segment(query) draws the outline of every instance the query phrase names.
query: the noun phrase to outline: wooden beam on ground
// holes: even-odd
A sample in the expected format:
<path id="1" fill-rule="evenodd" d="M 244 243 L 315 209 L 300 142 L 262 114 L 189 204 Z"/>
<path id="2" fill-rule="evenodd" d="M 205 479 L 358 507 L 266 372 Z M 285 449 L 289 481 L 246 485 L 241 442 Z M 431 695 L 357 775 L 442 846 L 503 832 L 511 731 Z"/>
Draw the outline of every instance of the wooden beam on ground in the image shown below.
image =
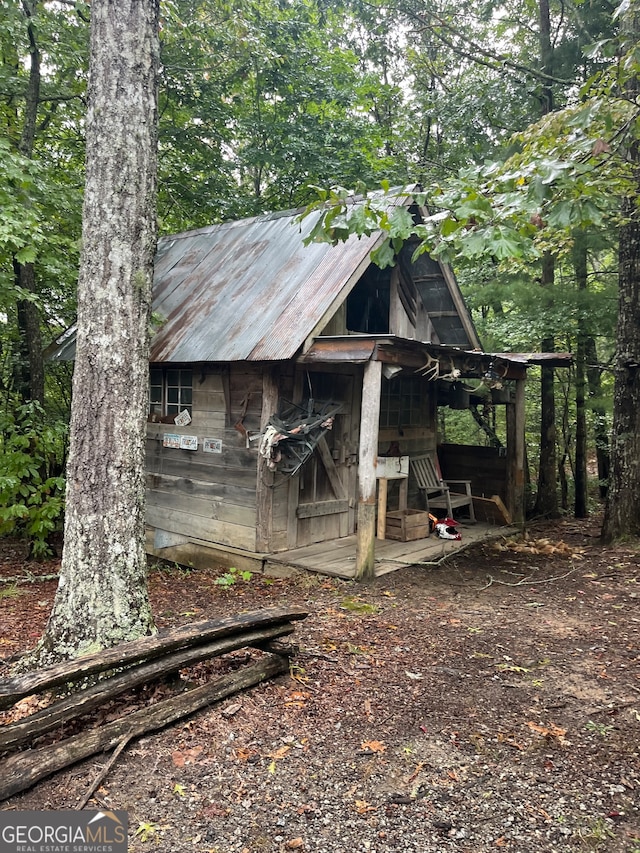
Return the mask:
<path id="1" fill-rule="evenodd" d="M 251 630 L 307 618 L 308 612 L 295 608 L 271 608 L 247 613 L 236 616 L 194 623 L 160 634 L 120 644 L 100 652 L 71 660 L 49 667 L 15 676 L 0 682 L 0 710 L 5 710 L 24 697 L 65 684 L 77 682 L 97 673 L 143 661 L 149 661 L 165 655 L 169 652 L 184 649 Z"/>
<path id="2" fill-rule="evenodd" d="M 113 748 L 125 738 L 134 738 L 165 727 L 228 696 L 288 671 L 289 659 L 276 655 L 270 655 L 238 671 L 219 678 L 212 682 L 164 700 L 95 729 L 43 748 L 17 753 L 4 761 L 2 775 L 0 779 L 0 802 L 32 786 L 37 782 L 66 767 L 97 753 Z"/>
<path id="3" fill-rule="evenodd" d="M 258 630 L 246 632 L 199 646 L 171 653 L 167 656 L 147 663 L 139 664 L 83 690 L 79 690 L 36 713 L 0 728 L 0 751 L 15 748 L 97 708 L 128 690 L 175 672 L 186 666 L 249 646 L 256 647 L 292 633 L 294 628 L 291 622 Z"/>

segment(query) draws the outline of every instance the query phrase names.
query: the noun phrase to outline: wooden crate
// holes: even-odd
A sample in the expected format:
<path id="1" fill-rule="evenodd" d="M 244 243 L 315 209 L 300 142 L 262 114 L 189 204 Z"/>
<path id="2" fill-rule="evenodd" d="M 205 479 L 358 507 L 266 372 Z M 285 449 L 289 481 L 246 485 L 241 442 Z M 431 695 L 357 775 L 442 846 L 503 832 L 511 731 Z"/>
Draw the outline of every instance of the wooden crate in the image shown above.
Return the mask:
<path id="1" fill-rule="evenodd" d="M 410 541 L 428 537 L 430 533 L 429 513 L 423 510 L 407 509 L 387 513 L 386 518 L 386 523 L 385 538 L 390 539 L 404 541 Z"/>

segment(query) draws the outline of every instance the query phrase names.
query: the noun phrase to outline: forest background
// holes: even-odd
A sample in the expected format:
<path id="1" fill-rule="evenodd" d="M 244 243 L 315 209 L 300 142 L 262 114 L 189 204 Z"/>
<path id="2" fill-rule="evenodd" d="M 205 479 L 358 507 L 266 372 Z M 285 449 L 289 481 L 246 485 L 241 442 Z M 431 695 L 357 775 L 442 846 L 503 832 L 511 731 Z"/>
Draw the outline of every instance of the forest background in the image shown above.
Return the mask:
<path id="1" fill-rule="evenodd" d="M 159 100 L 158 222 L 161 235 L 277 209 L 302 207 L 318 198 L 335 202 L 332 225 L 354 230 L 343 213 L 347 191 L 316 188 L 421 184 L 434 217 L 422 235 L 436 252 L 453 264 L 487 351 L 573 351 L 576 357 L 573 371 L 530 373 L 527 445 L 532 481 L 531 514 L 553 517 L 568 510 L 583 518 L 606 495 L 612 404 L 621 235 L 636 209 L 638 114 L 634 87 L 639 61 L 634 16 L 606 2 L 399 2 L 325 2 L 321 0 L 185 2 L 161 2 L 161 74 Z M 0 533 L 27 535 L 35 554 L 45 554 L 62 521 L 71 377 L 68 365 L 45 366 L 46 345 L 75 320 L 82 210 L 87 74 L 89 58 L 89 6 L 81 2 L 5 2 L 0 20 L 0 393 Z M 473 421 L 461 422 L 448 412 L 444 438 L 482 443 L 484 435 Z M 623 21 L 632 23 L 625 43 Z"/>

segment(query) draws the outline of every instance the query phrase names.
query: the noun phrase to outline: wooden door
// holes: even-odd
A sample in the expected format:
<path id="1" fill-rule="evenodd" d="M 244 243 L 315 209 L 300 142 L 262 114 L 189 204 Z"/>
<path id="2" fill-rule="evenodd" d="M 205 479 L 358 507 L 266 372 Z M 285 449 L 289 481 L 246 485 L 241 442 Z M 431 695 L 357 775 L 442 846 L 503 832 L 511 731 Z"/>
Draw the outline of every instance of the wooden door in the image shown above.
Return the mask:
<path id="1" fill-rule="evenodd" d="M 298 487 L 292 489 L 292 499 L 295 504 L 295 547 L 339 538 L 355 532 L 355 480 L 357 456 L 357 438 L 353 433 L 353 397 L 354 379 L 353 375 L 312 372 L 310 376 L 310 386 L 315 400 L 332 400 L 341 404 L 341 409 L 335 417 L 333 428 L 321 439 L 312 457 L 307 460 L 296 478 Z"/>

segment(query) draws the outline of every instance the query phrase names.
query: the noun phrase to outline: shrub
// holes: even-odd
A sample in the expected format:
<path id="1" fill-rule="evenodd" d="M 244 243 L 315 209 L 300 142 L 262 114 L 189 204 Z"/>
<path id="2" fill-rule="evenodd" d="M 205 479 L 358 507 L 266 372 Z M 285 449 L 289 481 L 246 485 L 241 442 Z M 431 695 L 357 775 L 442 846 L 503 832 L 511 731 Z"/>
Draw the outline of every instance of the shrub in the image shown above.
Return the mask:
<path id="1" fill-rule="evenodd" d="M 32 400 L 0 414 L 0 536 L 15 535 L 29 539 L 31 556 L 40 559 L 51 554 L 49 538 L 61 529 L 64 509 L 65 480 L 62 474 L 66 452 L 67 426 L 60 422 L 48 422 L 42 407 Z"/>

